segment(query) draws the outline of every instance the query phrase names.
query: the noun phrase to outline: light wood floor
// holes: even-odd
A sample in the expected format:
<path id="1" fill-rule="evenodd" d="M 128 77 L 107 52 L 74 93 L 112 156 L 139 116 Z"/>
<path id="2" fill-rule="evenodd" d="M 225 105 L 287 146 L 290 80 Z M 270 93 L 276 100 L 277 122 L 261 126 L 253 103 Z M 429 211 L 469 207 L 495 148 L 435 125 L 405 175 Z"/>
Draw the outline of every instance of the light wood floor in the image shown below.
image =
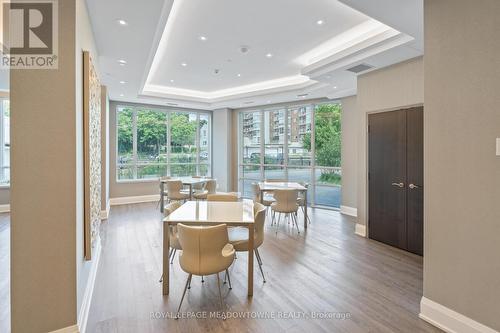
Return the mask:
<path id="1" fill-rule="evenodd" d="M 441 332 L 418 318 L 419 304 L 422 293 L 422 258 L 412 254 L 354 235 L 354 223 L 336 212 L 315 209 L 311 212 L 312 223 L 306 232 L 299 235 L 282 223 L 278 234 L 267 224 L 265 241 L 261 249 L 267 283 L 263 283 L 255 260 L 255 283 L 253 300 L 246 297 L 246 254 L 241 254 L 230 269 L 233 290 L 223 287 L 223 296 L 230 312 L 249 311 L 266 312 L 268 316 L 290 315 L 293 311 L 297 318 L 265 319 L 229 319 L 225 321 L 214 319 L 151 319 L 152 314 L 174 312 L 178 305 L 187 275 L 181 270 L 176 257 L 171 272 L 170 296 L 162 296 L 159 278 L 161 274 L 162 236 L 161 217 L 153 203 L 112 207 L 109 220 L 102 224 L 102 252 L 89 317 L 87 332 L 308 332 Z M 202 284 L 199 277 L 195 277 L 183 305 L 183 312 L 209 312 L 218 310 L 218 296 L 215 276 L 210 276 Z M 350 319 L 314 319 L 299 317 L 313 312 L 348 313 Z"/>

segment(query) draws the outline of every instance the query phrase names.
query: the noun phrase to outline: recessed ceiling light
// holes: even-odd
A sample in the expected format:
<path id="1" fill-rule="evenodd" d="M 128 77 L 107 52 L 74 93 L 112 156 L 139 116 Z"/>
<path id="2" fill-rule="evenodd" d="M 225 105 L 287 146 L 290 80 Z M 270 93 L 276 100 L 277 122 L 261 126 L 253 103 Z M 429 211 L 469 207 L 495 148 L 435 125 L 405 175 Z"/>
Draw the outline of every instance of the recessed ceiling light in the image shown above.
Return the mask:
<path id="1" fill-rule="evenodd" d="M 118 63 L 123 66 L 127 63 L 127 61 L 122 59 L 121 59 L 117 61 L 119 62 Z"/>
<path id="2" fill-rule="evenodd" d="M 207 37 L 205 36 L 199 36 L 199 39 L 202 41 L 207 41 Z"/>
<path id="3" fill-rule="evenodd" d="M 273 56 L 273 54 L 271 53 L 267 53 L 266 56 L 268 58 L 272 58 Z"/>
<path id="4" fill-rule="evenodd" d="M 120 97 L 124 97 L 124 94 L 120 94 Z"/>
<path id="5" fill-rule="evenodd" d="M 335 89 L 337 89 L 337 86 L 332 87 Z"/>
<path id="6" fill-rule="evenodd" d="M 126 84 L 126 81 L 122 81 L 124 80 L 120 81 L 120 84 Z"/>
<path id="7" fill-rule="evenodd" d="M 321 19 L 315 22 L 317 23 L 315 24 L 319 25 L 323 25 L 325 23 L 323 19 L 322 21 Z"/>
<path id="8" fill-rule="evenodd" d="M 241 74 L 239 73 L 236 75 L 239 77 L 241 77 Z"/>
<path id="9" fill-rule="evenodd" d="M 174 80 L 172 79 L 169 81 L 172 83 L 174 83 Z"/>
<path id="10" fill-rule="evenodd" d="M 127 21 L 126 21 L 122 19 L 118 19 L 117 21 L 119 25 L 126 26 L 128 25 Z"/>
<path id="11" fill-rule="evenodd" d="M 180 64 L 182 65 L 180 66 L 186 67 L 187 65 L 188 64 L 184 62 Z"/>

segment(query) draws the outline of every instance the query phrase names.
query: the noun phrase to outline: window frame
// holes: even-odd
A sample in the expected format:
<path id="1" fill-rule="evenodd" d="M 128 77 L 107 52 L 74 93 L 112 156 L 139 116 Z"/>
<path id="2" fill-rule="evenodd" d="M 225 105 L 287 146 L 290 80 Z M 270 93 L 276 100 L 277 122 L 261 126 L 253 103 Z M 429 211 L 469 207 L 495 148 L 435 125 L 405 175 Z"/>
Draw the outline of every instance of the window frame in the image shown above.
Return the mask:
<path id="1" fill-rule="evenodd" d="M 10 99 L 7 97 L 0 97 L 0 149 L 0 172 L 4 172 L 5 169 L 9 169 L 9 176 L 4 183 L 0 178 L 0 188 L 10 188 L 10 157 L 9 160 L 9 166 L 4 166 L 4 156 L 5 142 L 6 144 L 4 131 L 5 127 L 5 123 L 4 102 L 6 101 L 10 103 Z M 9 141 L 9 156 L 10 154 L 10 139 Z M 10 119 L 10 113 L 8 118 Z M 9 127 L 10 125 L 10 120 L 9 121 Z M 10 134 L 10 127 L 9 132 Z M 10 104 L 9 107 L 10 110 Z"/>
<path id="2" fill-rule="evenodd" d="M 204 165 L 208 166 L 208 176 L 212 177 L 213 171 L 213 156 L 212 137 L 213 133 L 212 128 L 213 115 L 211 111 L 204 110 L 173 108 L 168 108 L 160 106 L 150 105 L 143 105 L 123 103 L 118 103 L 115 108 L 115 122 L 114 126 L 115 136 L 115 179 L 116 183 L 132 183 L 157 182 L 160 177 L 171 175 L 171 165 L 181 165 L 183 164 L 196 166 L 196 175 L 199 175 L 200 169 L 200 165 Z M 145 110 L 165 113 L 167 117 L 166 124 L 166 161 L 155 163 L 139 163 L 137 155 L 137 141 L 138 137 L 137 128 L 137 111 Z M 196 163 L 170 163 L 171 147 L 171 115 L 174 113 L 196 114 L 196 123 L 197 123 L 195 135 L 196 153 Z M 119 163 L 118 130 L 118 112 L 124 108 L 132 110 L 132 163 Z M 208 131 L 207 135 L 208 147 L 208 160 L 202 163 L 199 158 L 200 150 L 200 131 L 199 124 L 201 114 L 208 116 Z M 137 169 L 145 166 L 155 166 L 159 167 L 166 166 L 166 174 L 147 178 L 138 178 Z M 119 166 L 133 167 L 133 178 L 129 179 L 119 179 Z"/>
<path id="3" fill-rule="evenodd" d="M 320 205 L 316 205 L 316 187 L 340 187 L 340 192 L 343 186 L 334 184 L 324 184 L 316 181 L 316 170 L 321 169 L 329 169 L 339 171 L 341 176 L 342 172 L 341 167 L 328 167 L 316 165 L 315 142 L 315 111 L 318 106 L 328 104 L 338 104 L 342 106 L 341 100 L 331 100 L 327 101 L 302 103 L 289 103 L 284 105 L 280 105 L 258 108 L 241 109 L 237 111 L 239 132 L 238 139 L 238 191 L 244 195 L 245 190 L 244 185 L 245 180 L 256 180 L 252 178 L 244 177 L 243 168 L 246 166 L 260 166 L 260 181 L 264 181 L 266 167 L 282 167 L 285 180 L 289 178 L 289 169 L 307 169 L 310 171 L 309 192 L 308 196 L 311 198 L 310 203 L 311 207 L 318 207 L 335 210 L 339 210 L 340 207 Z M 289 164 L 289 135 L 288 130 L 290 110 L 299 109 L 303 107 L 309 108 L 311 115 L 311 148 L 310 155 L 311 157 L 310 166 L 295 166 Z M 283 164 L 265 164 L 265 149 L 266 145 L 265 138 L 265 113 L 278 110 L 284 110 L 284 127 L 285 129 L 283 147 Z M 260 164 L 250 163 L 244 163 L 243 154 L 243 138 L 242 121 L 244 113 L 259 113 L 260 121 L 259 127 L 260 135 Z"/>

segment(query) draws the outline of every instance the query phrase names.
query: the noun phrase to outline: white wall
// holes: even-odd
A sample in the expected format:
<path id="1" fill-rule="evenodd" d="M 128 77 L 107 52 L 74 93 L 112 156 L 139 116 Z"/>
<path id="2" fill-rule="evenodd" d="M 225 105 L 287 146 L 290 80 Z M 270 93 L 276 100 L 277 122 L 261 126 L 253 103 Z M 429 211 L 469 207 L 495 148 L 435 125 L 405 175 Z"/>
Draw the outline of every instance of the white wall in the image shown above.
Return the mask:
<path id="1" fill-rule="evenodd" d="M 218 191 L 230 191 L 233 189 L 232 178 L 232 164 L 233 144 L 237 144 L 233 139 L 232 135 L 233 131 L 232 129 L 233 121 L 231 109 L 222 109 L 213 111 L 212 133 L 213 131 L 213 148 L 212 152 L 213 156 L 213 176 L 217 181 L 219 187 Z"/>
<path id="2" fill-rule="evenodd" d="M 341 120 L 342 134 L 341 142 L 342 142 L 342 156 L 341 160 L 342 172 L 342 187 L 341 210 L 346 213 L 355 214 L 357 207 L 357 192 L 358 176 L 357 161 L 358 157 L 357 153 L 358 147 L 358 126 L 357 97 L 354 96 L 341 99 L 342 109 L 342 116 Z"/>

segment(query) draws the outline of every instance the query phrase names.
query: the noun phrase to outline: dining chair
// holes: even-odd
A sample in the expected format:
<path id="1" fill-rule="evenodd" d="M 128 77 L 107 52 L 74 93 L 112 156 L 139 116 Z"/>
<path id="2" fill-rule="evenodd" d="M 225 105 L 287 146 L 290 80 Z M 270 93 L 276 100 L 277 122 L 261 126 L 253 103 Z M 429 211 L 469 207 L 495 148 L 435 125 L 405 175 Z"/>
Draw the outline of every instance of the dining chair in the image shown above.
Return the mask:
<path id="1" fill-rule="evenodd" d="M 266 281 L 262 267 L 262 260 L 258 248 L 263 244 L 264 238 L 264 227 L 266 215 L 266 207 L 259 203 L 254 203 L 254 250 L 264 284 Z M 237 227 L 228 229 L 229 243 L 233 245 L 235 251 L 239 252 L 243 252 L 248 251 L 248 229 L 241 227 Z"/>
<path id="2" fill-rule="evenodd" d="M 265 182 L 270 183 L 274 183 L 279 182 L 277 183 L 287 182 L 287 180 L 285 179 L 275 179 L 271 178 L 269 179 L 265 179 Z"/>
<path id="3" fill-rule="evenodd" d="M 261 201 L 261 193 L 260 188 L 258 183 L 255 182 L 251 184 L 251 188 L 254 202 L 262 203 L 266 208 L 266 213 L 268 212 L 269 208 L 274 201 L 275 203 L 275 200 L 273 196 L 264 192 L 262 193 L 263 197 Z"/>
<path id="4" fill-rule="evenodd" d="M 217 280 L 220 304 L 220 311 L 224 308 L 221 290 L 219 273 L 227 270 L 234 261 L 235 251 L 233 246 L 229 243 L 227 227 L 226 224 L 222 224 L 208 227 L 189 226 L 178 223 L 178 234 L 180 244 L 183 250 L 179 257 L 179 262 L 182 269 L 189 274 L 184 289 L 178 309 L 176 318 L 178 318 L 182 303 L 193 275 L 203 276 L 216 274 Z"/>
<path id="5" fill-rule="evenodd" d="M 307 191 L 301 191 L 299 192 L 298 193 L 298 197 L 297 202 L 303 213 L 304 215 L 305 213 L 305 207 Z M 305 182 L 299 182 L 299 184 L 303 186 L 307 189 L 309 189 L 309 183 Z M 309 215 L 307 215 L 307 220 L 311 225 L 311 221 Z"/>
<path id="6" fill-rule="evenodd" d="M 217 183 L 216 180 L 212 179 L 208 180 L 207 179 L 204 190 L 200 192 L 196 193 L 193 194 L 193 197 L 198 200 L 206 200 L 208 195 L 215 194 L 216 192 Z"/>
<path id="7" fill-rule="evenodd" d="M 172 178 L 169 176 L 164 176 L 159 178 L 160 183 L 159 184 L 159 188 L 160 198 L 157 203 L 156 207 L 157 209 L 161 202 L 161 195 L 167 196 L 167 192 L 164 187 L 163 194 L 162 191 L 162 181 L 168 180 Z"/>
<path id="8" fill-rule="evenodd" d="M 184 201 L 188 199 L 189 199 L 190 195 L 188 191 L 182 190 L 183 186 L 183 184 L 181 180 L 169 180 L 166 182 L 167 194 L 167 198 L 169 202 L 172 201 Z"/>
<path id="9" fill-rule="evenodd" d="M 272 217 L 272 221 L 271 225 L 276 224 L 276 233 L 277 233 L 282 213 L 285 214 L 285 218 L 290 224 L 290 217 L 292 221 L 292 227 L 294 223 L 297 228 L 299 234 L 300 232 L 297 221 L 297 214 L 299 206 L 297 202 L 298 196 L 298 191 L 294 189 L 278 189 L 274 191 L 274 198 L 277 201 L 271 204 L 271 209 L 273 213 Z M 277 212 L 279 214 L 277 222 L 275 217 Z"/>
<path id="10" fill-rule="evenodd" d="M 170 228 L 169 237 L 171 250 L 169 254 L 170 264 L 173 264 L 173 261 L 175 257 L 177 250 L 182 250 L 182 248 L 179 242 L 178 237 L 177 226 L 170 226 Z M 173 202 L 167 205 L 164 210 L 164 216 L 167 217 L 182 205 L 183 204 L 179 201 L 173 201 Z"/>
<path id="11" fill-rule="evenodd" d="M 203 191 L 205 186 L 205 183 L 201 182 L 202 183 L 197 183 L 192 185 L 192 188 L 195 193 Z M 196 176 L 192 176 L 192 178 L 196 179 L 200 179 L 204 177 L 200 176 L 194 175 Z"/>
<path id="12" fill-rule="evenodd" d="M 211 201 L 230 202 L 237 202 L 238 200 L 238 195 L 234 193 L 224 193 L 220 192 L 220 193 L 211 194 L 207 195 L 207 201 Z"/>

